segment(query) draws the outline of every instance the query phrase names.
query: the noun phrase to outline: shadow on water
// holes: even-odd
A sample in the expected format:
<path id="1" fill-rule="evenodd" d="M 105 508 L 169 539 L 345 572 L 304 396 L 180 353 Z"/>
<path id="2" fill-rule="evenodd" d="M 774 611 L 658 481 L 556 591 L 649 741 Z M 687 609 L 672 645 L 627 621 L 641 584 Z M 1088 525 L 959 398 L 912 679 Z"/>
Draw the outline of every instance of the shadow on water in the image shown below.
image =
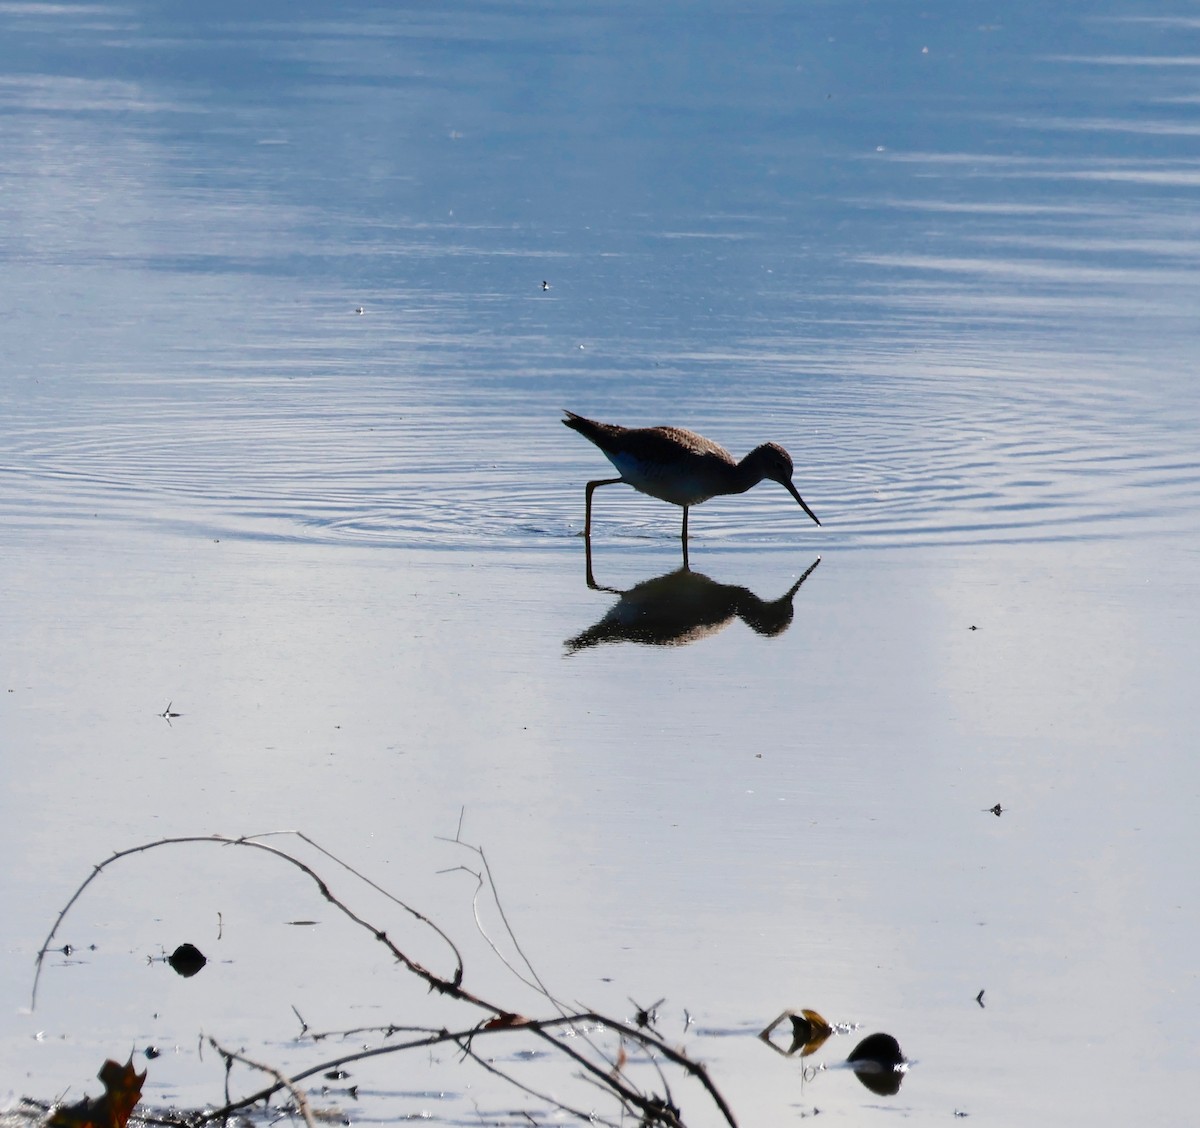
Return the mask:
<path id="1" fill-rule="evenodd" d="M 764 600 L 743 586 L 720 583 L 686 565 L 625 590 L 596 583 L 593 571 L 590 538 L 585 538 L 586 582 L 592 590 L 608 592 L 621 597 L 597 623 L 565 642 L 568 654 L 607 643 L 630 642 L 656 646 L 683 646 L 717 633 L 738 617 L 760 636 L 773 637 L 785 632 L 794 618 L 794 595 L 821 562 L 819 556 L 783 595 L 773 600 Z"/>

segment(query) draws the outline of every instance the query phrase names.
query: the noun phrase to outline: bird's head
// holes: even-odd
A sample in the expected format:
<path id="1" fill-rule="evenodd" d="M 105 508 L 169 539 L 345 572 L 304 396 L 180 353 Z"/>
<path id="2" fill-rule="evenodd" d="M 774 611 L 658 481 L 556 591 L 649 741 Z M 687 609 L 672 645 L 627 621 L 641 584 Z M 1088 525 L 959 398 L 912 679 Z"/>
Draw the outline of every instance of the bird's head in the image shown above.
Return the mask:
<path id="1" fill-rule="evenodd" d="M 775 443 L 765 443 L 756 448 L 752 453 L 751 457 L 764 478 L 768 478 L 786 486 L 791 482 L 794 471 L 792 459 L 783 447 Z"/>
<path id="2" fill-rule="evenodd" d="M 819 526 L 820 521 L 802 498 L 792 481 L 794 469 L 791 457 L 783 447 L 775 443 L 766 443 L 756 448 L 751 454 L 748 459 L 763 478 L 768 478 L 781 484 L 788 490 L 810 518 Z"/>

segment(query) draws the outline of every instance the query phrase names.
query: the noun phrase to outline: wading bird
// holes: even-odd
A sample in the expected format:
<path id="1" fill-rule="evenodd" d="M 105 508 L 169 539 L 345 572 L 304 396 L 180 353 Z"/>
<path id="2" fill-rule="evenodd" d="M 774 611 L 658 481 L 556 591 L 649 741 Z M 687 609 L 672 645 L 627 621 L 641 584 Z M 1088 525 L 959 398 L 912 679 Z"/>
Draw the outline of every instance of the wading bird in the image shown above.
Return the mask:
<path id="1" fill-rule="evenodd" d="M 767 478 L 782 484 L 817 525 L 821 523 L 792 484 L 793 464 L 788 452 L 776 443 L 761 444 L 739 462 L 719 445 L 691 431 L 669 426 L 630 428 L 591 420 L 566 410 L 563 423 L 595 444 L 620 473 L 619 477 L 587 482 L 585 494 L 585 538 L 590 538 L 592 495 L 597 487 L 623 482 L 650 496 L 683 507 L 681 538 L 686 561 L 689 508 L 715 496 L 743 493 Z"/>

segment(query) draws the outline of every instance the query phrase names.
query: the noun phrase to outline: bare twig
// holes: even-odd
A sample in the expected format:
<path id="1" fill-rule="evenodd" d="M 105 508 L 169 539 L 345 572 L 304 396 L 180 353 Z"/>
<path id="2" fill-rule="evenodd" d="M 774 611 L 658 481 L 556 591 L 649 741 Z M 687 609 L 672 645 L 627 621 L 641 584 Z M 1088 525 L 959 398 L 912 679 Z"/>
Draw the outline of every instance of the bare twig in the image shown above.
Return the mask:
<path id="1" fill-rule="evenodd" d="M 197 1126 L 223 1118 L 287 1090 L 311 1128 L 311 1112 L 296 1086 L 313 1075 L 373 1057 L 450 1043 L 490 1072 L 570 1116 L 592 1119 L 596 1117 L 523 1084 L 475 1052 L 474 1043 L 477 1038 L 523 1031 L 550 1044 L 558 1054 L 580 1066 L 584 1078 L 601 1087 L 627 1111 L 639 1113 L 643 1125 L 685 1128 L 663 1070 L 664 1061 L 697 1080 L 731 1128 L 736 1128 L 736 1119 L 703 1065 L 670 1046 L 648 1025 L 633 1026 L 587 1009 L 571 1013 L 550 994 L 518 942 L 497 895 L 494 878 L 482 849 L 454 840 L 479 855 L 484 872 L 475 875 L 481 889 L 486 884 L 496 904 L 507 934 L 531 978 L 517 973 L 508 960 L 500 959 L 524 982 L 533 987 L 560 1012 L 556 1017 L 538 1019 L 521 1016 L 482 998 L 463 987 L 464 965 L 458 949 L 428 917 L 402 902 L 301 833 L 293 836 L 370 886 L 435 931 L 454 952 L 454 967 L 449 977 L 440 976 L 407 955 L 384 932 L 351 909 L 310 865 L 283 849 L 263 841 L 264 835 L 236 838 L 220 836 L 188 836 L 165 838 L 115 853 L 94 868 L 60 912 L 37 956 L 32 996 L 34 1004 L 45 957 L 67 914 L 96 878 L 119 860 L 167 845 L 215 845 L 253 849 L 298 869 L 314 883 L 322 897 L 386 948 L 399 964 L 426 983 L 432 991 L 482 1010 L 487 1017 L 467 1029 L 389 1026 L 372 1028 L 389 1039 L 399 1032 L 410 1036 L 403 1041 L 357 1050 L 286 1076 L 278 1070 L 226 1050 L 210 1037 L 208 1042 L 225 1060 L 225 1106 L 175 1123 Z M 622 1072 L 623 1048 L 617 1061 L 602 1051 L 590 1037 L 589 1028 L 600 1029 L 644 1050 L 658 1075 L 664 1096 L 643 1091 Z M 230 1073 L 234 1060 L 274 1077 L 273 1083 L 248 1096 L 234 1100 L 229 1091 Z M 297 1008 L 292 1008 L 301 1025 L 300 1037 L 316 1041 L 333 1035 L 312 1033 Z M 578 1048 L 562 1036 L 564 1031 L 581 1036 Z"/>
<path id="2" fill-rule="evenodd" d="M 510 1085 L 538 1099 L 586 1122 L 603 1125 L 607 1128 L 619 1128 L 614 1122 L 603 1119 L 593 1111 L 583 1111 L 565 1104 L 559 1099 L 540 1092 L 525 1084 L 502 1070 L 492 1062 L 476 1054 L 468 1041 L 460 1044 L 465 1055 L 486 1071 L 500 1078 Z"/>
<path id="3" fill-rule="evenodd" d="M 504 911 L 494 876 L 482 848 L 464 841 L 461 836 L 462 823 L 465 812 L 465 807 L 460 815 L 459 826 L 452 843 L 477 854 L 481 860 L 482 871 L 478 872 L 465 866 L 454 867 L 468 873 L 476 879 L 477 887 L 472 899 L 472 909 L 478 931 L 501 963 L 521 982 L 542 994 L 563 1017 L 569 1016 L 570 1008 L 550 992 L 521 947 Z M 529 972 L 529 976 L 522 974 L 500 951 L 498 946 L 487 931 L 480 916 L 478 904 L 479 894 L 485 883 L 512 944 Z M 592 1041 L 585 1030 L 579 1033 L 596 1054 L 607 1061 L 610 1066 L 615 1068 L 616 1063 L 605 1055 L 601 1048 Z"/>
<path id="4" fill-rule="evenodd" d="M 520 975 L 505 961 L 507 966 L 524 982 L 534 987 L 563 1014 L 567 1009 L 554 997 L 541 979 L 520 944 L 504 910 L 495 879 L 482 847 L 459 841 L 459 845 L 476 853 L 480 860 L 493 901 L 509 939 L 529 974 L 530 979 Z M 476 912 L 477 923 L 479 918 Z"/>
<path id="5" fill-rule="evenodd" d="M 272 1066 L 255 1061 L 242 1054 L 231 1051 L 221 1046 L 216 1039 L 210 1036 L 207 1041 L 228 1062 L 237 1061 L 246 1066 L 263 1072 L 275 1078 L 279 1086 L 286 1089 L 290 1094 L 297 1110 L 305 1122 L 307 1128 L 316 1128 L 306 1096 L 293 1082 Z"/>
<path id="6" fill-rule="evenodd" d="M 294 834 L 326 856 L 334 857 L 302 834 L 295 832 L 272 832 L 272 834 L 233 838 L 219 835 L 169 837 L 116 852 L 96 866 L 64 906 L 36 957 L 36 970 L 31 996 L 31 1010 L 36 1008 L 37 992 L 44 959 L 61 924 L 70 910 L 94 880 L 111 865 L 127 857 L 165 846 L 201 844 L 251 848 L 262 851 L 297 868 L 315 883 L 323 898 L 385 946 L 400 963 L 423 980 L 434 990 L 455 996 L 498 1014 L 503 1012 L 501 1008 L 493 1008 L 460 987 L 464 970 L 461 958 L 454 944 L 450 945 L 455 954 L 456 967 L 450 980 L 438 976 L 407 956 L 380 930 L 359 916 L 332 893 L 324 879 L 305 863 L 292 855 L 260 840 L 265 837 L 283 834 Z M 399 905 L 417 916 L 445 938 L 445 934 L 420 914 L 398 901 Z M 339 862 L 350 872 L 357 874 L 351 867 Z"/>
<path id="7" fill-rule="evenodd" d="M 736 1128 L 736 1120 L 731 1110 L 709 1076 L 706 1067 L 669 1046 L 659 1038 L 595 1012 L 582 1012 L 563 1018 L 546 1020 L 530 1024 L 534 1032 L 545 1038 L 549 1038 L 551 1030 L 568 1023 L 595 1023 L 622 1035 L 632 1042 L 639 1044 L 660 1054 L 667 1060 L 698 1080 L 730 1125 Z M 573 1058 L 591 1072 L 599 1074 L 597 1067 L 564 1043 L 558 1042 L 560 1050 Z"/>
<path id="8" fill-rule="evenodd" d="M 226 1102 L 222 1107 L 205 1111 L 198 1116 L 184 1119 L 180 1123 L 200 1125 L 225 1118 L 236 1112 L 267 1100 L 288 1086 L 284 1081 L 294 1085 L 320 1074 L 358 1061 L 413 1049 L 447 1043 L 455 1043 L 460 1038 L 468 1036 L 472 1031 L 432 1031 L 428 1036 L 406 1042 L 357 1051 L 313 1065 L 246 1096 L 236 1099 L 231 1098 L 227 1091 Z"/>
<path id="9" fill-rule="evenodd" d="M 293 834 L 321 854 L 350 873 L 432 930 L 444 941 L 454 954 L 457 966 L 451 978 L 456 984 L 461 983 L 464 972 L 462 956 L 458 948 L 446 933 L 433 921 L 418 910 L 404 902 L 359 871 L 328 851 L 301 831 L 283 832 Z"/>

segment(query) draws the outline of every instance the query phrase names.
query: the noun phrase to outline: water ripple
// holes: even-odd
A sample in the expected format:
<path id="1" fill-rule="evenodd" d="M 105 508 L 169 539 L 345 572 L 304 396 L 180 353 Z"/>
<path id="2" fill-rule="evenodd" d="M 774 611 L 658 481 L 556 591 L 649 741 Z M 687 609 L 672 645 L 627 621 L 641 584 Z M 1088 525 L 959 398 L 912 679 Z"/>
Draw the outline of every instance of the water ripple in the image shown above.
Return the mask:
<path id="1" fill-rule="evenodd" d="M 509 406 L 514 414 L 401 409 L 390 415 L 376 388 L 355 401 L 345 385 L 314 386 L 287 410 L 219 398 L 200 405 L 153 399 L 122 403 L 122 413 L 17 430 L 0 467 L 0 512 L 11 525 L 89 524 L 100 518 L 227 536 L 419 546 L 523 545 L 577 536 L 582 523 L 584 482 L 610 472 L 597 451 L 559 426 L 557 414 L 529 401 Z M 784 492 L 768 482 L 742 497 L 716 499 L 695 511 L 691 528 L 698 541 L 739 547 L 794 544 L 798 538 L 848 545 L 965 544 L 1116 537 L 1136 529 L 1185 527 L 1200 492 L 1200 472 L 1181 434 L 1104 380 L 1063 378 L 1050 395 L 1043 374 L 985 389 L 971 364 L 914 378 L 868 371 L 852 383 L 829 371 L 805 385 L 803 414 L 782 412 L 767 388 L 736 403 L 714 396 L 705 419 L 685 421 L 741 452 L 768 436 L 789 445 L 797 462 L 796 482 L 825 525 L 813 531 Z M 599 540 L 668 542 L 678 536 L 679 512 L 628 490 L 612 489 L 596 497 L 595 532 Z M 630 415 L 629 423 L 665 421 Z"/>

